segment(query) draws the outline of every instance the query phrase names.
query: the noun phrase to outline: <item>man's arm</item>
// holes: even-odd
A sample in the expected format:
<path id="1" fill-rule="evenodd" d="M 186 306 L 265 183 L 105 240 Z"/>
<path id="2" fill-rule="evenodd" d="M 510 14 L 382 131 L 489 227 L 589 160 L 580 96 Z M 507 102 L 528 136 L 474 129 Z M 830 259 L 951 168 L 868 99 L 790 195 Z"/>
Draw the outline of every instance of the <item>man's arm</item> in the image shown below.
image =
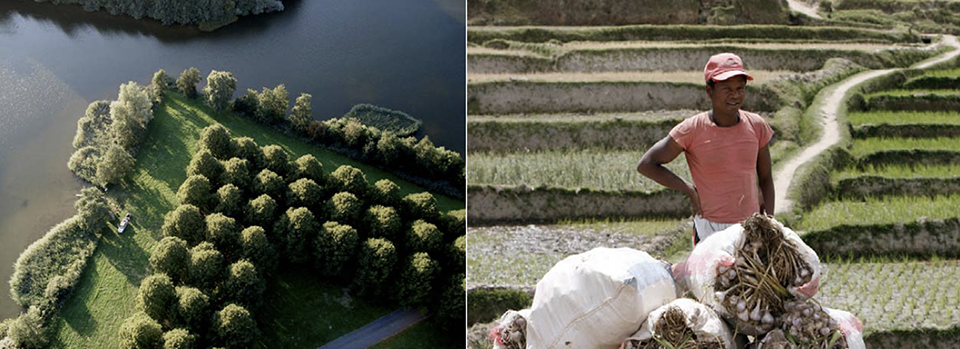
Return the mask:
<path id="1" fill-rule="evenodd" d="M 660 184 L 672 189 L 677 190 L 687 195 L 690 199 L 695 214 L 701 214 L 699 197 L 694 186 L 690 184 L 662 165 L 673 161 L 684 149 L 675 141 L 669 136 L 667 136 L 655 144 L 644 154 L 637 167 L 638 172 Z"/>
<path id="2" fill-rule="evenodd" d="M 761 213 L 773 215 L 775 211 L 775 196 L 774 181 L 772 177 L 771 160 L 768 146 L 764 146 L 758 150 L 757 167 L 758 179 L 763 201 L 760 208 Z"/>

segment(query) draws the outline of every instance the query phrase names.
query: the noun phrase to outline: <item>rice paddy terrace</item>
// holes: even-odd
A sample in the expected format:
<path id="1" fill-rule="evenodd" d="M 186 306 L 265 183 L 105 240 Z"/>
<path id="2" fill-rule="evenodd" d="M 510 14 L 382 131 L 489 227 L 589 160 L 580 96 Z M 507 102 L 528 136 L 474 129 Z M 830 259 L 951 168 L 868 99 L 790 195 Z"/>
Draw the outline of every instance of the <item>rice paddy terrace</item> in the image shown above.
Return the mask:
<path id="1" fill-rule="evenodd" d="M 485 316 L 474 317 L 475 307 L 486 307 L 481 299 L 498 299 L 501 304 L 511 304 L 502 296 L 489 296 L 486 290 L 507 287 L 530 291 L 540 276 L 561 258 L 600 246 L 634 247 L 671 261 L 681 260 L 690 247 L 689 205 L 683 194 L 667 190 L 637 173 L 635 167 L 644 151 L 683 119 L 710 107 L 702 84 L 702 66 L 711 53 L 732 52 L 742 56 L 753 77 L 744 109 L 761 113 L 778 133 L 771 144 L 775 172 L 826 133 L 820 117 L 827 95 L 859 73 L 891 69 L 843 93 L 838 143 L 799 168 L 790 189 L 777 187 L 778 193 L 797 201 L 791 214 L 781 215 L 788 225 L 806 233 L 804 237 L 823 257 L 826 269 L 819 299 L 826 306 L 852 311 L 865 322 L 868 345 L 942 346 L 960 327 L 960 313 L 956 312 L 960 291 L 945 282 L 960 271 L 960 212 L 960 107 L 960 68 L 950 39 L 924 44 L 919 37 L 898 32 L 858 28 L 761 26 L 629 26 L 625 27 L 473 27 L 468 30 L 468 84 L 469 210 L 468 257 L 471 321 L 486 322 L 501 312 L 483 308 Z M 667 166 L 686 180 L 690 179 L 683 155 Z M 933 57 L 949 58 L 932 69 L 915 69 Z"/>

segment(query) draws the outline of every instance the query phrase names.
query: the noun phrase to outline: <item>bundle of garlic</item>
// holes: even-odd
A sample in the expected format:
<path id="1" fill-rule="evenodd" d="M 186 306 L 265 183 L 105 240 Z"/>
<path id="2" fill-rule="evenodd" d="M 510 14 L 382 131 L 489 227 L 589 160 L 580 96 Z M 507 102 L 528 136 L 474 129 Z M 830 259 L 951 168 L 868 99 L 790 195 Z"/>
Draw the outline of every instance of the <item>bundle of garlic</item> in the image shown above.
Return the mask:
<path id="1" fill-rule="evenodd" d="M 735 347 L 732 332 L 723 320 L 710 308 L 692 299 L 680 298 L 651 312 L 640 329 L 630 337 L 623 341 L 620 349 L 663 349 L 667 348 L 684 349 L 718 349 Z"/>
<path id="2" fill-rule="evenodd" d="M 850 313 L 844 311 L 826 308 L 812 300 L 797 300 L 784 303 L 785 313 L 782 318 L 781 327 L 787 338 L 795 347 L 823 349 L 846 348 L 866 348 L 862 338 L 863 323 Z"/>
<path id="3" fill-rule="evenodd" d="M 526 320 L 523 313 L 513 311 L 507 311 L 498 322 L 498 325 L 491 329 L 490 335 L 494 342 L 494 349 L 526 349 Z"/>

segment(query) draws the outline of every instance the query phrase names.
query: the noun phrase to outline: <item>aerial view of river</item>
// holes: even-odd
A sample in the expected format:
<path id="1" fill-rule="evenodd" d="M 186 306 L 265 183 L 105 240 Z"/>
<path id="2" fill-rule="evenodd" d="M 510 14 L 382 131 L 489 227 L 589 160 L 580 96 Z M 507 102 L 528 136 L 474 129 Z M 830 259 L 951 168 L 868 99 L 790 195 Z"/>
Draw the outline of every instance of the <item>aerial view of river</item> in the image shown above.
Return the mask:
<path id="1" fill-rule="evenodd" d="M 24 0 L 0 2 L 0 215 L 0 319 L 15 316 L 20 309 L 8 296 L 9 281 L 17 255 L 54 225 L 73 214 L 74 195 L 84 186 L 66 167 L 77 122 L 91 101 L 116 99 L 119 85 L 131 80 L 148 85 L 153 73 L 161 68 L 174 77 L 188 67 L 197 67 L 204 78 L 213 69 L 233 72 L 238 80 L 237 92 L 285 84 L 292 100 L 302 92 L 313 94 L 313 114 L 319 119 L 343 116 L 354 104 L 369 103 L 407 113 L 424 121 L 418 136 L 428 135 L 435 144 L 463 153 L 465 149 L 465 5 L 463 0 L 318 0 L 284 1 L 285 11 L 241 18 L 237 22 L 209 34 L 188 27 L 163 27 L 158 22 L 84 11 L 80 6 L 61 6 Z"/>

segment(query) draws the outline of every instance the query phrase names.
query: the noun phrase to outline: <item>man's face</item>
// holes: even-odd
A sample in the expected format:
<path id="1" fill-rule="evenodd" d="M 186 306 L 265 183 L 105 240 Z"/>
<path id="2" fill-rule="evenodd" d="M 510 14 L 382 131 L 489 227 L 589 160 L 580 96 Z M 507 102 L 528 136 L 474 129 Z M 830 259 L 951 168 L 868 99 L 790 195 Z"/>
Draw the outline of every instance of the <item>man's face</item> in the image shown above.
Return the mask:
<path id="1" fill-rule="evenodd" d="M 713 109 L 715 111 L 734 113 L 740 109 L 745 98 L 746 76 L 740 75 L 721 81 L 716 81 L 712 88 L 708 85 L 706 89 L 709 97 L 711 98 Z"/>

